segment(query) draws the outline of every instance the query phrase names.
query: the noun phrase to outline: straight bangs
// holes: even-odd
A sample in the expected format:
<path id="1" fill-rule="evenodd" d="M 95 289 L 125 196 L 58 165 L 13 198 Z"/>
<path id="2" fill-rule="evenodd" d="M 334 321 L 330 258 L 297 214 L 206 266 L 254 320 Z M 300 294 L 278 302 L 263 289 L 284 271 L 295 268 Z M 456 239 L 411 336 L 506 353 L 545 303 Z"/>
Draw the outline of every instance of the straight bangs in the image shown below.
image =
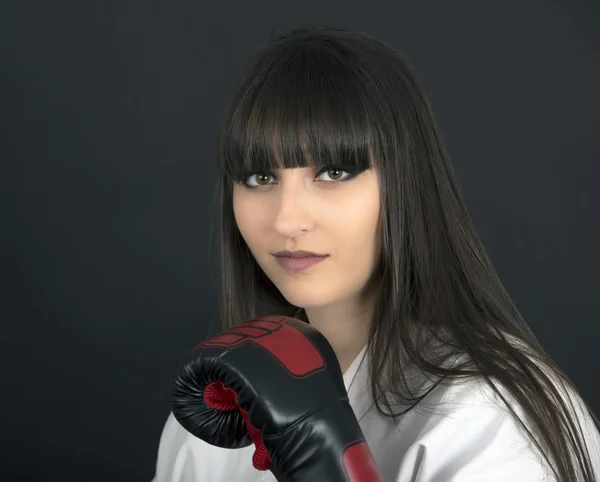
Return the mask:
<path id="1" fill-rule="evenodd" d="M 362 170 L 372 167 L 377 157 L 373 151 L 373 132 L 378 131 L 369 122 L 376 118 L 373 99 L 369 99 L 368 84 L 357 69 L 357 63 L 345 58 L 342 52 L 326 45 L 305 40 L 275 48 L 257 60 L 242 81 L 228 110 L 219 141 L 219 169 L 229 181 L 239 182 L 254 173 L 272 173 L 275 169 L 306 167 L 344 166 Z"/>

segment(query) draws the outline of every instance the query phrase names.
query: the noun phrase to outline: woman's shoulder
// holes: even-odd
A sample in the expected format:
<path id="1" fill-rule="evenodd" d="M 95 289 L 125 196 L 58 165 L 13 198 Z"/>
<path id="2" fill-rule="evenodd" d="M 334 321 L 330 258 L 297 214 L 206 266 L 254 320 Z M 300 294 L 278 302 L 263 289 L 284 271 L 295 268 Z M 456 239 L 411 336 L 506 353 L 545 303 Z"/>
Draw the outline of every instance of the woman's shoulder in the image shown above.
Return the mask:
<path id="1" fill-rule="evenodd" d="M 412 431 L 414 437 L 403 456 L 400 472 L 417 466 L 424 480 L 469 480 L 473 477 L 479 480 L 496 480 L 500 471 L 510 480 L 552 480 L 550 471 L 542 456 L 510 413 L 483 380 L 473 379 L 468 381 L 460 380 L 439 384 L 410 412 L 400 422 L 397 432 Z"/>
<path id="2" fill-rule="evenodd" d="M 376 410 L 367 390 L 364 397 L 355 396 L 353 402 L 358 415 L 364 414 L 363 407 L 369 407 L 361 423 L 368 441 L 375 448 L 377 461 L 391 473 L 398 473 L 408 479 L 415 469 L 421 474 L 429 474 L 423 480 L 496 480 L 500 470 L 511 480 L 555 480 L 544 456 L 545 450 L 534 443 L 527 431 L 536 432 L 516 396 L 497 379 L 474 375 L 468 378 L 448 377 L 440 381 L 407 363 L 404 367 L 405 384 L 417 393 L 429 392 L 421 401 L 398 418 L 395 424 Z M 580 424 L 582 437 L 590 452 L 593 466 L 600 466 L 600 435 L 591 415 L 575 388 L 556 371 L 539 363 L 540 367 L 565 403 L 569 414 Z M 413 404 L 400 403 L 392 409 L 401 413 Z M 459 359 L 458 366 L 465 360 Z"/>
<path id="3" fill-rule="evenodd" d="M 411 446 L 406 449 L 405 458 L 429 458 L 428 462 L 423 461 L 423 470 L 435 470 L 443 467 L 445 480 L 461 480 L 472 475 L 487 480 L 494 480 L 494 472 L 500 470 L 507 475 L 512 474 L 523 479 L 513 480 L 555 480 L 543 453 L 545 448 L 536 446 L 526 430 L 535 431 L 516 398 L 501 384 L 494 380 L 488 380 L 481 376 L 468 379 L 445 380 L 435 387 L 414 409 L 413 413 L 402 419 L 398 427 L 399 431 L 411 430 L 414 435 Z M 581 397 L 565 383 L 555 376 L 553 379 L 571 414 L 581 427 L 581 435 L 588 447 L 593 465 L 600 467 L 600 435 Z"/>

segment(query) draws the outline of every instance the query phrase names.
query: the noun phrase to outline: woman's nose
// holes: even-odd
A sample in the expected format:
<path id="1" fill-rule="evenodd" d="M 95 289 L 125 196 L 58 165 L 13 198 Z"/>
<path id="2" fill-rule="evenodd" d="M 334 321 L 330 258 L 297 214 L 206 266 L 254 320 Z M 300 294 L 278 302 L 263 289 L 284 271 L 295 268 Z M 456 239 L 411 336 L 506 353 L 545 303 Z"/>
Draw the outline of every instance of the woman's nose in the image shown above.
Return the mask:
<path id="1" fill-rule="evenodd" d="M 274 222 L 274 229 L 281 235 L 285 237 L 293 237 L 305 232 L 309 232 L 313 229 L 314 223 L 309 208 L 309 194 L 305 192 L 301 186 L 289 186 L 289 185 L 279 190 L 279 196 L 278 196 Z"/>

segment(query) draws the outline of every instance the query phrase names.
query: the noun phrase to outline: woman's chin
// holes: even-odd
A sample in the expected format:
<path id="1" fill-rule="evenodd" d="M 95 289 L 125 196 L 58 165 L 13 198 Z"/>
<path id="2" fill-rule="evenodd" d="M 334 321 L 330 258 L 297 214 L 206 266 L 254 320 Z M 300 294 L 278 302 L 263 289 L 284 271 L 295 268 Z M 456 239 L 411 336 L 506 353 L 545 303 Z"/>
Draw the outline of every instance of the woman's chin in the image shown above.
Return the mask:
<path id="1" fill-rule="evenodd" d="M 296 307 L 301 309 L 314 308 L 328 304 L 324 297 L 315 295 L 296 293 L 282 293 L 287 302 Z"/>

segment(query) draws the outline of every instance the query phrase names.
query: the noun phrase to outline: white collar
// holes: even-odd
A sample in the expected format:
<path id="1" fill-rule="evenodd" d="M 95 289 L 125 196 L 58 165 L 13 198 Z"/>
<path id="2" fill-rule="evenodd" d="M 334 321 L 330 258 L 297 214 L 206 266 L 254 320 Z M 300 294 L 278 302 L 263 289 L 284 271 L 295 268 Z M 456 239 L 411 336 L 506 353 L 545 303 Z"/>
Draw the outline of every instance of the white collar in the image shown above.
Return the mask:
<path id="1" fill-rule="evenodd" d="M 343 375 L 344 382 L 348 395 L 350 404 L 355 412 L 355 414 L 359 420 L 366 414 L 372 404 L 371 401 L 369 386 L 369 372 L 367 350 L 367 345 L 365 345 Z"/>
<path id="2" fill-rule="evenodd" d="M 343 375 L 344 383 L 347 391 L 349 391 L 352 384 L 362 364 L 361 362 L 367 357 L 365 357 L 367 346 L 366 344 L 358 354 L 347 369 Z"/>

